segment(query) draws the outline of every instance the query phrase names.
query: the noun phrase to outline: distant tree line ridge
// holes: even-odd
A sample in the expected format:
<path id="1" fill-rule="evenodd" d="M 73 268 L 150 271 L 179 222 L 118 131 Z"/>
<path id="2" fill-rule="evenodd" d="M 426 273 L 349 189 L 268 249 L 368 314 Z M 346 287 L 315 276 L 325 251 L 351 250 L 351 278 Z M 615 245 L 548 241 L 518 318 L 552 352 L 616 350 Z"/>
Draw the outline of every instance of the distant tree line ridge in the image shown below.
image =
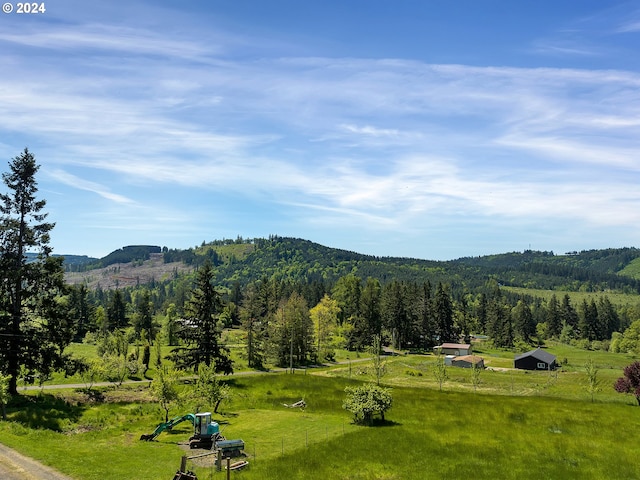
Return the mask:
<path id="1" fill-rule="evenodd" d="M 502 285 L 530 288 L 575 291 L 618 291 L 626 293 L 640 293 L 640 279 L 618 273 L 640 256 L 640 250 L 635 248 L 591 250 L 569 255 L 555 255 L 551 252 L 537 252 L 531 250 L 479 257 L 466 257 L 449 261 L 436 261 L 394 257 L 380 257 L 326 247 L 307 240 L 272 235 L 267 238 L 215 240 L 190 249 L 172 249 L 155 246 L 132 246 L 119 249 L 102 259 L 80 266 L 66 267 L 73 270 L 104 267 L 111 264 L 146 260 L 151 253 L 162 252 L 165 263 L 180 262 L 196 268 L 209 261 L 215 268 L 214 277 L 216 283 L 228 287 L 237 281 L 244 285 L 268 276 L 298 282 L 332 282 L 349 273 L 355 273 L 362 278 L 374 277 L 383 283 L 394 280 L 419 282 L 425 280 L 448 283 L 454 288 L 458 285 L 471 289 L 479 288 L 491 277 Z"/>

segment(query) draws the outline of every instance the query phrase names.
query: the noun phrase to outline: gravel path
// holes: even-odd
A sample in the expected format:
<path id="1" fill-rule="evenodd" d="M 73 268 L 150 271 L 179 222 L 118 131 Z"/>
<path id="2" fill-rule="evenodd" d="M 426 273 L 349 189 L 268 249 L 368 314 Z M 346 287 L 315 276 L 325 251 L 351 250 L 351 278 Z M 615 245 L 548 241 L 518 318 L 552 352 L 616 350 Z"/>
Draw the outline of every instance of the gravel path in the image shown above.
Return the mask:
<path id="1" fill-rule="evenodd" d="M 14 450 L 0 444 L 0 478 L 4 480 L 73 480 L 47 466 L 41 464 L 35 460 L 22 455 Z"/>

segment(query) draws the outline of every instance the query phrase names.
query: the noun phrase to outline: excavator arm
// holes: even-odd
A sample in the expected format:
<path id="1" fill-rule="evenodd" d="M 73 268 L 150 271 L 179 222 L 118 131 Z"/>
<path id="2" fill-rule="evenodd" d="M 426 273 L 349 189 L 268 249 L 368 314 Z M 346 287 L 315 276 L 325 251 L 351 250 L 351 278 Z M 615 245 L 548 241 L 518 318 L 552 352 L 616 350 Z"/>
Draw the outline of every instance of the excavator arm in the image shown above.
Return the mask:
<path id="1" fill-rule="evenodd" d="M 161 423 L 157 426 L 155 430 L 150 434 L 145 434 L 141 435 L 140 440 L 150 441 L 153 440 L 161 434 L 164 430 L 171 430 L 175 426 L 185 421 L 189 420 L 193 424 L 195 421 L 195 415 L 190 413 L 182 416 L 178 416 L 173 418 L 167 422 Z"/>

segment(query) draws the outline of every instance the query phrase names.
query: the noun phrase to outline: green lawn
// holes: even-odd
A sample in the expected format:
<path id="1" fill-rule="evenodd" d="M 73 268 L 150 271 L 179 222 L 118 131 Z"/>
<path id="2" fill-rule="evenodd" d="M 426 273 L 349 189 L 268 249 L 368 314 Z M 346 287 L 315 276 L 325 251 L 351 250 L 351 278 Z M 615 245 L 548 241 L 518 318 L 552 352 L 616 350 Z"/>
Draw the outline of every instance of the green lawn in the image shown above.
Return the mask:
<path id="1" fill-rule="evenodd" d="M 383 382 L 393 390 L 394 404 L 385 423 L 372 427 L 352 425 L 350 415 L 341 408 L 345 386 L 373 378 L 368 361 L 303 372 L 228 378 L 234 396 L 232 402 L 222 405 L 222 413 L 216 417 L 226 438 L 243 438 L 250 468 L 233 474 L 234 478 L 261 479 L 425 479 L 461 476 L 477 479 L 561 478 L 565 479 L 640 478 L 636 441 L 640 425 L 640 410 L 633 397 L 617 394 L 611 386 L 630 358 L 601 352 L 588 352 L 560 345 L 549 348 L 555 354 L 568 357 L 568 367 L 557 374 L 546 372 L 524 372 L 508 369 L 482 372 L 478 389 L 474 392 L 469 369 L 448 368 L 449 377 L 440 393 L 432 371 L 434 355 L 389 357 Z M 137 440 L 142 433 L 150 433 L 164 415 L 157 405 L 150 403 L 146 387 L 138 386 L 106 391 L 111 403 L 86 403 L 80 394 L 67 391 L 23 396 L 9 408 L 9 422 L 0 422 L 0 441 L 49 464 L 77 479 L 169 479 L 178 467 L 182 454 L 192 454 L 181 446 L 191 434 L 191 425 L 182 424 L 150 443 Z M 587 392 L 583 363 L 590 355 L 600 367 L 601 388 L 593 403 Z M 194 459 L 188 463 L 201 479 L 225 477 Z M 513 352 L 487 351 L 482 354 L 495 365 L 512 363 Z M 304 411 L 283 406 L 304 398 L 308 406 Z M 171 416 L 190 412 L 188 405 L 174 405 Z"/>

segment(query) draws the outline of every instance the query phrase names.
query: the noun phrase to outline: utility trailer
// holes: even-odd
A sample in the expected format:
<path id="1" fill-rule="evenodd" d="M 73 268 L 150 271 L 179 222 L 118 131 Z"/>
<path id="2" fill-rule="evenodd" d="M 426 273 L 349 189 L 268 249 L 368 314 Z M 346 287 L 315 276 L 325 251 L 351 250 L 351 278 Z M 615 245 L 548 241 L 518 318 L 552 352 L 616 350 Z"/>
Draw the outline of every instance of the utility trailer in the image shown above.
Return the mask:
<path id="1" fill-rule="evenodd" d="M 215 442 L 216 449 L 221 450 L 221 458 L 233 458 L 238 457 L 243 455 L 243 451 L 245 447 L 243 440 L 239 439 L 235 439 L 233 440 L 223 440 Z"/>

